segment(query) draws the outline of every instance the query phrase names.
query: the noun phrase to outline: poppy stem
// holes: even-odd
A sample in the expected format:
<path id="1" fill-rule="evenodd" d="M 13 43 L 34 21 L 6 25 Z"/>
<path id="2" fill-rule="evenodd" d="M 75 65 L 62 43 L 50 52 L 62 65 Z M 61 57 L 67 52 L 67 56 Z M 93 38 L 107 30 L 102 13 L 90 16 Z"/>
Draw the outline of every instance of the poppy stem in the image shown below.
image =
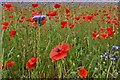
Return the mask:
<path id="1" fill-rule="evenodd" d="M 68 39 L 70 35 L 68 35 L 66 41 L 67 44 Z"/>
<path id="2" fill-rule="evenodd" d="M 39 64 L 41 63 L 37 63 L 40 61 L 40 54 L 39 56 L 40 50 L 40 38 L 41 40 L 40 35 L 41 35 L 40 31 L 40 27 L 38 27 L 38 33 L 37 31 L 38 34 L 36 38 L 37 44 L 36 42 L 37 46 L 37 50 L 35 51 L 37 51 L 37 55 L 36 55 L 38 58 L 38 60 L 36 64 L 36 68 L 38 69 L 39 68 Z M 37 40 L 38 37 L 38 42 Z"/>
<path id="3" fill-rule="evenodd" d="M 58 78 L 62 78 L 62 62 L 60 61 L 59 60 L 57 64 L 58 70 Z"/>
<path id="4" fill-rule="evenodd" d="M 2 42 L 3 38 L 4 31 L 1 31 L 1 35 L 0 42 L 1 46 L 0 44 L 0 52 L 3 54 L 0 54 L 1 55 L 0 60 L 0 67 L 1 65 L 2 63 L 3 65 L 4 53 L 4 48 L 2 48 L 2 46 L 3 42 L 2 44 L 3 40 Z M 0 80 L 2 79 L 2 74 L 1 76 L 2 72 L 2 69 L 0 69 L 0 77 L 1 75 Z"/>
<path id="5" fill-rule="evenodd" d="M 109 77 L 109 72 L 112 65 L 112 60 L 108 68 L 106 79 Z"/>
<path id="6" fill-rule="evenodd" d="M 28 70 L 29 78 L 31 78 L 31 76 L 30 73 L 31 75 L 30 70 Z"/>
<path id="7" fill-rule="evenodd" d="M 22 61 L 23 59 L 22 66 L 22 75 L 24 75 L 24 71 L 25 61 L 25 51 L 24 49 L 23 54 Z"/>
<path id="8" fill-rule="evenodd" d="M 34 36 L 34 49 L 33 47 L 34 51 L 34 57 L 36 55 L 36 51 L 37 47 L 36 48 L 37 42 L 36 37 L 37 39 L 36 34 L 36 29 L 35 27 Z"/>

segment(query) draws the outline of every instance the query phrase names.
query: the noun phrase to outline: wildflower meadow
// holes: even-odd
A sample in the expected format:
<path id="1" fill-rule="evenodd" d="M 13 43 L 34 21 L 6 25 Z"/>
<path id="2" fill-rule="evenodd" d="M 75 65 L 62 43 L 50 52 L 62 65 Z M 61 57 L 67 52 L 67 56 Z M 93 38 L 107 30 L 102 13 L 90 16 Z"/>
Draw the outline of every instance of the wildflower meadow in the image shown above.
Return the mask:
<path id="1" fill-rule="evenodd" d="M 48 78 L 52 79 L 59 78 L 67 78 L 93 80 L 93 78 L 102 78 L 103 80 L 109 78 L 114 78 L 115 80 L 119 80 L 120 78 L 120 32 L 119 26 L 120 28 L 119 21 L 120 21 L 119 17 L 119 7 L 117 3 L 77 3 L 73 2 L 65 3 L 64 2 L 58 3 L 51 2 L 47 3 L 43 2 L 44 3 L 36 2 L 14 2 L 10 3 L 3 3 L 1 13 L 2 15 L 1 26 L 2 50 L 2 63 L 0 63 L 0 67 L 2 71 L 2 76 L 3 80 L 7 78 Z"/>

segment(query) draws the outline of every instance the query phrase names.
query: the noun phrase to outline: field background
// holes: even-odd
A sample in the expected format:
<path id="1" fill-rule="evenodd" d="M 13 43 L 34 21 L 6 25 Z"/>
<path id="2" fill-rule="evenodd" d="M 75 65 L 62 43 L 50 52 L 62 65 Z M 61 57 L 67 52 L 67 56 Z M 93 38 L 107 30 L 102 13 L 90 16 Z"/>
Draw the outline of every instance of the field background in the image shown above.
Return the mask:
<path id="1" fill-rule="evenodd" d="M 84 13 L 86 15 L 93 14 L 98 10 L 106 10 L 108 14 L 109 14 L 111 18 L 118 14 L 118 9 L 116 8 L 117 4 L 115 3 L 105 3 L 107 4 L 99 3 L 61 3 L 61 8 L 57 9 L 58 11 L 58 16 L 54 17 L 50 20 L 47 17 L 47 21 L 46 24 L 37 28 L 32 28 L 31 23 L 29 27 L 27 26 L 28 22 L 24 21 L 23 23 L 19 23 L 18 21 L 23 14 L 26 14 L 26 18 L 29 18 L 31 14 L 32 9 L 36 10 L 34 11 L 42 10 L 41 14 L 45 14 L 50 10 L 56 10 L 53 6 L 54 3 L 41 3 L 38 8 L 35 9 L 31 7 L 31 3 L 27 4 L 27 10 L 26 10 L 22 7 L 26 5 L 26 3 L 21 4 L 19 3 L 13 3 L 15 12 L 12 12 L 7 13 L 6 11 L 2 10 L 2 12 L 0 12 L 4 17 L 1 22 L 14 20 L 14 23 L 10 25 L 8 29 L 2 31 L 2 46 L 3 62 L 2 77 L 5 78 L 62 78 L 79 78 L 78 73 L 79 68 L 84 67 L 88 70 L 88 74 L 87 78 L 120 78 L 120 58 L 116 61 L 111 61 L 108 59 L 101 58 L 101 56 L 105 51 L 113 53 L 110 49 L 114 45 L 120 45 L 120 36 L 119 29 L 119 25 L 118 28 L 114 27 L 115 30 L 116 28 L 116 33 L 111 37 L 104 39 L 98 39 L 94 40 L 91 36 L 93 31 L 95 30 L 99 31 L 99 28 L 103 27 L 106 28 L 110 26 L 115 26 L 112 24 L 106 24 L 106 22 L 101 22 L 101 18 L 103 17 L 103 13 L 98 11 L 98 15 L 94 17 L 96 18 L 93 20 L 88 22 L 84 22 L 81 17 L 78 21 L 71 19 L 67 21 L 72 23 L 76 22 L 78 23 L 73 26 L 75 27 L 71 29 L 67 26 L 66 28 L 60 28 L 60 22 L 66 20 L 67 16 L 63 16 L 61 15 L 65 14 L 64 7 L 65 6 L 71 10 L 70 14 L 74 16 L 80 14 Z M 67 55 L 68 56 L 63 59 L 56 61 L 53 63 L 49 56 L 51 51 L 56 45 L 61 44 L 62 41 L 70 45 L 70 50 L 68 51 Z M 25 69 L 27 61 L 33 56 L 36 56 L 38 59 L 34 68 L 32 69 Z M 16 30 L 16 35 L 12 38 L 8 35 L 10 30 L 12 30 L 12 29 Z M 6 67 L 5 63 L 9 61 L 14 61 L 15 63 L 13 67 Z M 110 7 L 115 7 L 114 11 L 109 12 Z M 120 57 L 120 51 L 117 51 L 116 56 Z M 23 11 L 21 15 L 16 12 L 19 10 Z M 11 15 L 15 16 L 14 17 L 13 19 L 7 18 Z M 54 21 L 58 18 L 59 22 Z M 82 24 L 79 23 L 82 21 Z M 98 21 L 99 25 L 97 23 Z"/>

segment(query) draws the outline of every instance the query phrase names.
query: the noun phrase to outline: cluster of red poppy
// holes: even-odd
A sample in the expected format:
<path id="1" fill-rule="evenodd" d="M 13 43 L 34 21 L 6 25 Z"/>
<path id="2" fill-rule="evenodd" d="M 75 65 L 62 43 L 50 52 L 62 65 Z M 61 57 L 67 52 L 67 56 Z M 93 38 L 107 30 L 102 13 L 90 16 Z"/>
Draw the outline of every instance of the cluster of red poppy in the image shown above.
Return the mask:
<path id="1" fill-rule="evenodd" d="M 70 48 L 69 45 L 63 42 L 62 43 L 62 44 L 55 47 L 55 49 L 54 47 L 50 53 L 50 57 L 52 60 L 52 62 L 56 62 L 55 61 L 63 58 L 67 56 L 67 52 Z M 26 69 L 30 69 L 34 68 L 35 64 L 36 64 L 37 58 L 35 57 L 31 57 L 28 61 L 26 65 Z M 80 78 L 85 78 L 88 74 L 87 70 L 84 68 L 80 68 L 80 70 L 78 72 L 78 76 L 82 77 Z M 14 61 L 10 61 L 6 63 L 7 68 L 8 67 L 12 67 L 14 65 Z"/>
<path id="2" fill-rule="evenodd" d="M 3 21 L 2 30 L 6 30 L 7 29 L 9 24 L 8 21 L 5 21 L 4 23 Z M 16 31 L 14 30 L 10 30 L 9 35 L 9 36 L 14 37 L 14 36 L 16 33 Z"/>
<path id="3" fill-rule="evenodd" d="M 100 36 L 96 30 L 95 29 L 92 33 L 92 37 L 93 39 L 97 39 L 99 37 L 101 39 L 105 39 L 109 37 L 113 36 L 116 31 L 115 26 L 117 28 L 118 27 L 118 23 L 116 19 L 116 18 L 113 19 L 113 23 L 115 27 L 111 26 L 107 28 L 102 28 L 98 29 L 100 30 Z M 107 24 L 108 24 L 108 23 L 107 22 Z M 113 28 L 114 28 L 114 29 L 113 30 Z"/>
<path id="4" fill-rule="evenodd" d="M 95 19 L 95 16 L 99 15 L 98 14 L 98 12 L 103 12 L 104 17 L 107 17 L 107 19 L 102 18 L 102 22 L 106 22 L 106 24 L 111 25 L 109 24 L 114 24 L 114 25 L 117 29 L 118 25 L 117 19 L 115 16 L 112 20 L 110 16 L 110 14 L 109 16 L 106 12 L 108 11 L 102 10 L 104 11 L 98 10 L 100 11 L 93 13 L 95 14 L 91 14 L 87 15 L 83 13 L 82 14 L 78 14 L 74 16 L 71 13 L 70 15 L 71 11 L 69 8 L 65 7 L 64 10 L 65 14 L 63 14 L 60 16 L 58 16 L 59 12 L 61 12 L 59 8 L 63 7 L 60 5 L 62 4 L 54 4 L 54 8 L 57 8 L 54 10 L 49 10 L 46 15 L 49 17 L 49 21 L 53 16 L 55 20 L 55 21 L 60 23 L 60 27 L 63 28 L 65 28 L 67 25 L 70 29 L 74 28 L 75 24 L 79 23 L 82 24 L 82 22 L 89 22 Z M 70 48 L 69 44 L 67 44 L 63 42 L 62 41 L 61 45 L 57 45 L 56 47 L 51 50 L 50 54 L 50 58 L 51 58 L 53 63 L 58 60 L 62 59 L 67 56 L 67 51 L 71 50 L 70 49 Z M 113 36 L 116 31 L 116 29 L 112 26 L 107 27 L 109 28 L 100 28 L 99 31 L 95 30 L 92 33 L 92 38 L 95 39 L 99 38 L 101 39 L 105 39 L 109 37 Z M 31 24 L 33 28 L 37 28 L 37 27 L 34 20 L 31 18 L 35 15 L 40 15 L 42 12 L 42 10 L 36 10 L 38 11 L 33 10 L 27 10 L 29 11 L 31 12 L 30 17 L 26 17 L 26 14 L 22 14 L 24 13 L 20 10 L 17 10 L 19 11 L 15 11 L 20 15 L 21 15 L 21 16 L 18 21 L 19 21 L 20 25 L 21 24 L 25 21 L 27 22 L 28 26 L 31 26 Z M 26 68 L 29 69 L 33 68 L 35 65 L 37 61 L 37 57 L 33 57 L 29 59 L 26 65 Z M 85 78 L 88 74 L 87 70 L 84 68 L 80 68 L 79 73 L 78 71 L 78 75 L 82 78 Z M 9 28 L 7 27 L 15 21 L 13 20 L 11 20 L 10 24 L 8 21 L 4 21 L 2 24 L 2 30 L 5 30 Z M 9 12 L 12 7 L 12 11 L 14 11 L 14 6 L 11 4 L 8 3 L 4 5 L 4 10 Z M 14 37 L 16 33 L 16 30 L 10 30 L 9 35 L 9 36 Z M 14 61 L 11 61 L 6 63 L 6 66 L 11 67 L 14 65 Z M 32 6 L 33 8 L 31 9 L 37 8 L 39 6 L 38 3 L 33 3 Z M 59 17 L 63 17 L 61 16 L 65 16 L 65 20 L 60 21 Z M 13 15 L 9 15 L 9 18 L 12 19 L 15 17 Z M 43 20 L 42 23 L 43 26 L 46 22 L 46 20 Z M 68 20 L 74 20 L 74 22 L 73 23 Z M 28 9 L 25 7 L 23 8 L 26 10 Z M 44 31 L 46 31 L 46 28 L 44 28 Z M 73 45 L 74 47 L 74 44 Z"/>
<path id="5" fill-rule="evenodd" d="M 114 26 L 118 27 L 117 17 L 116 19 L 115 15 L 113 19 L 112 20 L 109 14 L 104 14 L 105 17 L 107 17 L 106 23 L 108 24 L 112 24 L 113 22 Z"/>
<path id="6" fill-rule="evenodd" d="M 62 25 L 59 27 L 64 28 L 67 26 L 67 23 L 69 27 L 71 30 L 74 26 L 74 24 L 73 23 L 69 23 L 69 25 L 67 21 L 62 21 L 60 24 Z"/>
<path id="7" fill-rule="evenodd" d="M 7 29 L 8 27 L 8 23 L 9 25 L 8 21 L 4 21 L 6 22 L 3 22 L 2 29 L 3 30 Z"/>
<path id="8" fill-rule="evenodd" d="M 111 26 L 107 28 L 102 28 L 98 29 L 100 30 L 100 36 L 96 30 L 94 32 L 93 30 L 92 37 L 93 39 L 97 39 L 99 37 L 101 39 L 105 39 L 109 37 L 113 36 L 116 31 L 115 29 L 114 31 L 112 26 Z"/>
<path id="9" fill-rule="evenodd" d="M 12 4 L 8 3 L 4 4 L 4 10 L 6 10 L 10 9 L 14 7 Z"/>
<path id="10" fill-rule="evenodd" d="M 51 11 L 50 11 L 45 15 L 50 16 L 56 16 L 57 14 L 57 10 L 53 10 Z"/>
<path id="11" fill-rule="evenodd" d="M 26 65 L 26 69 L 30 69 L 34 67 L 36 63 L 37 59 L 36 57 L 31 57 L 28 61 Z M 6 63 L 7 68 L 8 67 L 12 67 L 14 65 L 14 61 L 10 61 Z"/>

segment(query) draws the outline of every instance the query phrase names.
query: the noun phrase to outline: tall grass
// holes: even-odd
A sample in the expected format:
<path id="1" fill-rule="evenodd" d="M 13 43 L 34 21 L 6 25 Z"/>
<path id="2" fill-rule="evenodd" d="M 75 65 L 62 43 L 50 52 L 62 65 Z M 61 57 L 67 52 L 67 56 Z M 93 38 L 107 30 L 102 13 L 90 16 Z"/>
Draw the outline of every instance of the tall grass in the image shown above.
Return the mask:
<path id="1" fill-rule="evenodd" d="M 2 31 L 2 45 L 3 63 L 4 67 L 2 73 L 3 71 L 2 77 L 5 78 L 79 78 L 78 73 L 79 68 L 84 67 L 88 70 L 88 74 L 87 78 L 118 78 L 119 80 L 120 74 L 120 58 L 116 61 L 111 61 L 108 59 L 104 59 L 100 57 L 103 53 L 104 51 L 108 51 L 109 52 L 112 45 L 119 45 L 119 41 L 120 39 L 118 29 L 116 33 L 116 34 L 109 38 L 103 40 L 99 39 L 93 40 L 91 36 L 92 32 L 96 29 L 98 31 L 100 27 L 104 27 L 106 28 L 114 25 L 107 25 L 105 22 L 99 25 L 96 23 L 101 19 L 102 15 L 103 14 L 99 13 L 98 16 L 96 16 L 94 20 L 89 22 L 84 22 L 81 24 L 78 23 L 83 19 L 80 19 L 73 29 L 71 29 L 67 26 L 66 28 L 62 29 L 60 27 L 60 22 L 55 22 L 55 21 L 54 17 L 52 20 L 48 20 L 46 24 L 37 28 L 28 27 L 27 24 L 28 24 L 25 20 L 23 23 L 19 23 L 18 20 L 19 19 L 21 15 L 20 15 L 16 12 L 11 12 L 7 13 L 7 12 L 3 10 L 3 16 L 5 17 L 2 22 L 6 21 L 10 21 L 12 20 L 7 17 L 11 15 L 11 14 L 14 15 L 14 19 L 13 17 L 14 23 L 8 26 L 10 27 L 6 30 Z M 115 13 L 116 14 L 117 10 L 116 10 L 111 13 L 109 13 L 108 8 L 109 6 L 113 6 L 114 5 L 109 5 L 106 7 L 93 5 L 85 6 L 78 6 L 82 8 L 79 10 L 73 10 L 78 8 L 79 7 L 74 5 L 76 4 L 72 5 L 66 6 L 71 10 L 71 14 L 74 15 L 81 14 L 81 13 L 90 14 L 95 13 L 96 10 L 101 10 L 105 9 L 110 16 L 113 17 Z M 56 61 L 53 63 L 49 56 L 50 55 L 50 51 L 57 45 L 61 43 L 63 41 L 70 45 L 70 49 L 67 54 L 67 57 L 63 59 Z M 32 69 L 25 69 L 27 61 L 33 56 L 36 56 L 38 59 L 36 64 L 34 68 Z M 42 3 L 39 7 L 34 10 L 43 10 L 42 14 L 46 14 L 50 8 L 51 11 L 52 10 L 54 9 L 52 5 L 51 6 L 44 9 L 43 5 Z M 61 21 L 65 20 L 65 17 L 60 17 L 64 12 L 64 8 L 65 4 L 64 3 L 60 9 L 58 9 L 58 13 Z M 33 9 L 33 8 L 29 6 L 27 10 L 26 10 L 21 7 L 23 14 L 26 14 L 26 17 L 30 17 L 31 11 L 27 11 Z M 12 59 L 15 63 L 13 67 L 6 67 L 5 63 L 8 61 L 12 61 Z M 9 35 L 9 31 L 13 29 L 17 30 L 16 31 L 16 35 L 15 36 L 11 38 Z M 19 8 L 16 4 L 15 8 L 15 11 L 19 10 Z M 69 20 L 69 22 L 74 22 L 73 18 L 72 20 Z M 120 52 L 118 52 L 118 56 L 120 57 Z M 85 11 L 88 11 L 88 13 L 85 13 Z M 73 47 L 72 44 L 76 44 Z"/>

